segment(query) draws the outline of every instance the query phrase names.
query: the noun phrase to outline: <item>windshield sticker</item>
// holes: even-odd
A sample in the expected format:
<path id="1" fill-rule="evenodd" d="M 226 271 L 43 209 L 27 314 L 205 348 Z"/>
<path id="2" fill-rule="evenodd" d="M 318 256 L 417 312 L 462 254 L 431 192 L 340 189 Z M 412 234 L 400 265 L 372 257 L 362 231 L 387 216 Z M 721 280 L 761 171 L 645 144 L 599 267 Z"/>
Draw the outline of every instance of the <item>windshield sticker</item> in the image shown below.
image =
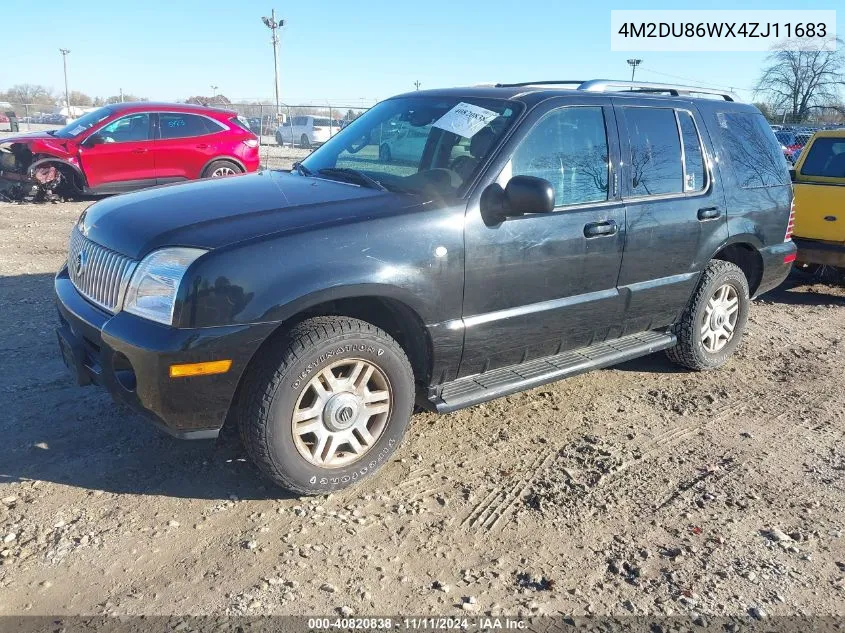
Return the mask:
<path id="1" fill-rule="evenodd" d="M 456 134 L 465 138 L 471 138 L 491 121 L 497 117 L 498 113 L 481 107 L 466 103 L 460 102 L 434 123 L 434 127 Z"/>
<path id="2" fill-rule="evenodd" d="M 72 137 L 80 133 L 86 129 L 84 126 L 79 125 L 71 130 L 69 133 Z"/>

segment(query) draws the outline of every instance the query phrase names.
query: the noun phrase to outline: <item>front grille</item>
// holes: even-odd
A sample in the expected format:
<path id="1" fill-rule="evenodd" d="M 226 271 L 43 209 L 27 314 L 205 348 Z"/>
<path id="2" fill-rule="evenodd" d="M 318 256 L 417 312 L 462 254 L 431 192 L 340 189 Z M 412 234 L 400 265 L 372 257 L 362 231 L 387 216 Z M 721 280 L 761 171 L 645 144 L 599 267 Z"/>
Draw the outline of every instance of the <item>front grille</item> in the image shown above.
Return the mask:
<path id="1" fill-rule="evenodd" d="M 112 313 L 116 312 L 120 307 L 131 275 L 136 265 L 135 261 L 89 240 L 75 227 L 71 234 L 68 253 L 68 270 L 71 281 L 78 291 L 91 302 Z"/>

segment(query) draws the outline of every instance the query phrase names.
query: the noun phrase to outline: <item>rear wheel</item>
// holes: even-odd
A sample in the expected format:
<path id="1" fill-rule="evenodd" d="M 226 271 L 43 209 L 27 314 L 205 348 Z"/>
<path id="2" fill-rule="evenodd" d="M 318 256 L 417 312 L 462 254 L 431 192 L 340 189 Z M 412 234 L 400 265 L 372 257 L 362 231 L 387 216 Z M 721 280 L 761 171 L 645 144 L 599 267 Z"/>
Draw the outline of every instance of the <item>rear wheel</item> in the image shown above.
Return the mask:
<path id="1" fill-rule="evenodd" d="M 218 178 L 236 175 L 242 173 L 243 171 L 240 166 L 230 161 L 222 160 L 218 160 L 212 162 L 204 171 L 203 177 L 208 178 Z"/>
<path id="2" fill-rule="evenodd" d="M 307 135 L 303 134 L 300 139 L 300 147 L 304 149 L 310 149 L 311 145 L 310 141 Z"/>
<path id="3" fill-rule="evenodd" d="M 379 151 L 379 158 L 380 162 L 385 163 L 389 163 L 391 160 L 391 151 L 389 146 L 385 143 L 380 146 Z"/>
<path id="4" fill-rule="evenodd" d="M 282 146 L 284 145 L 284 141 L 281 134 L 277 131 L 275 134 L 275 138 L 277 145 Z"/>
<path id="5" fill-rule="evenodd" d="M 402 348 L 385 332 L 366 322 L 344 317 L 319 317 L 304 321 L 296 326 L 261 358 L 245 379 L 239 424 L 244 445 L 259 469 L 274 483 L 300 494 L 322 494 L 345 488 L 379 469 L 399 446 L 408 426 L 413 405 L 414 381 L 410 364 Z"/>
<path id="6" fill-rule="evenodd" d="M 748 282 L 742 270 L 733 263 L 720 260 L 712 260 L 703 273 L 697 288 L 675 329 L 678 341 L 676 346 L 667 350 L 667 355 L 673 362 L 694 370 L 714 369 L 723 365 L 741 342 L 747 319 L 750 304 Z"/>

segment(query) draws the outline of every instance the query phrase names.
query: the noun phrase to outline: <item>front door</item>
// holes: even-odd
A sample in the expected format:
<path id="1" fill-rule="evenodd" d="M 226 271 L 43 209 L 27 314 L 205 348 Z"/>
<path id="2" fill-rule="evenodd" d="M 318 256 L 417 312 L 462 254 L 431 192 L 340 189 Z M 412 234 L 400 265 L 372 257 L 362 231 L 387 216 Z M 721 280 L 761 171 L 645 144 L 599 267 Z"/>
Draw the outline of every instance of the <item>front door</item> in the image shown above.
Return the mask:
<path id="1" fill-rule="evenodd" d="M 618 153 L 618 138 L 613 110 L 607 97 L 585 96 L 563 102 L 551 100 L 530 114 L 502 151 L 489 178 L 504 186 L 513 175 L 529 175 L 549 180 L 555 191 L 555 209 L 551 212 L 510 218 L 494 226 L 486 225 L 479 210 L 479 192 L 469 204 L 465 227 L 466 259 L 464 310 L 465 345 L 459 376 L 465 376 L 581 347 L 617 336 L 623 308 L 616 286 L 621 264 L 626 227 L 624 206 L 617 193 L 615 159 Z"/>
<path id="2" fill-rule="evenodd" d="M 713 175 L 709 137 L 695 107 L 689 101 L 627 97 L 615 103 L 623 156 L 622 192 L 627 208 L 627 233 L 624 257 L 618 284 L 627 305 L 624 321 L 624 334 L 668 326 L 676 322 L 687 304 L 703 269 L 711 257 L 728 238 L 725 202 L 721 184 Z"/>
<path id="3" fill-rule="evenodd" d="M 86 147 L 84 142 L 79 151 L 81 163 L 90 188 L 121 191 L 155 184 L 155 178 L 151 118 L 149 113 L 134 113 L 112 121 L 95 132 L 90 136 L 96 136 L 96 143 Z"/>

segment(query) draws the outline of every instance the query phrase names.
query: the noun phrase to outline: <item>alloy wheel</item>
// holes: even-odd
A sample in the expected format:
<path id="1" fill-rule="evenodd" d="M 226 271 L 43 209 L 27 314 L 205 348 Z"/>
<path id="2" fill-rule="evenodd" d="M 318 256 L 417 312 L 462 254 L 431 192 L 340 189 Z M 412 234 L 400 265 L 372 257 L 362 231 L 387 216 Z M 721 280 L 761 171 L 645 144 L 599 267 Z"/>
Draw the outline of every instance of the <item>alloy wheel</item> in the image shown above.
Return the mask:
<path id="1" fill-rule="evenodd" d="M 372 449 L 386 428 L 391 408 L 392 398 L 390 385 L 386 376 L 376 365 L 361 359 L 345 359 L 336 362 L 321 370 L 309 381 L 300 394 L 291 419 L 291 428 L 294 442 L 299 453 L 306 461 L 322 468 L 339 468 L 358 461 Z"/>
<path id="2" fill-rule="evenodd" d="M 717 288 L 706 305 L 700 326 L 701 341 L 705 350 L 710 353 L 716 353 L 722 350 L 733 337 L 739 313 L 739 296 L 733 285 L 727 283 Z"/>

